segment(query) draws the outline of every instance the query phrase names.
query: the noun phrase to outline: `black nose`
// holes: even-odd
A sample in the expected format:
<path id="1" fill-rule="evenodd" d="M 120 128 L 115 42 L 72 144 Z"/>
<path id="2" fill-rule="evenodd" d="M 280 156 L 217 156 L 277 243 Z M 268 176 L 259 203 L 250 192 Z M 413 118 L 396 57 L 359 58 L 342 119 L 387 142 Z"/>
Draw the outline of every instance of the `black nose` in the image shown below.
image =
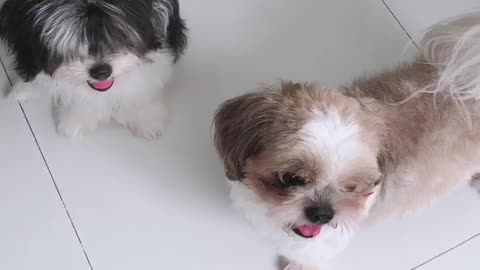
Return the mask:
<path id="1" fill-rule="evenodd" d="M 89 73 L 92 78 L 100 81 L 108 79 L 112 74 L 112 67 L 108 64 L 98 64 L 94 66 L 89 70 Z"/>
<path id="2" fill-rule="evenodd" d="M 333 218 L 335 214 L 335 212 L 330 205 L 323 205 L 321 206 L 312 206 L 305 208 L 305 214 L 308 220 L 316 224 L 320 225 L 329 223 Z"/>

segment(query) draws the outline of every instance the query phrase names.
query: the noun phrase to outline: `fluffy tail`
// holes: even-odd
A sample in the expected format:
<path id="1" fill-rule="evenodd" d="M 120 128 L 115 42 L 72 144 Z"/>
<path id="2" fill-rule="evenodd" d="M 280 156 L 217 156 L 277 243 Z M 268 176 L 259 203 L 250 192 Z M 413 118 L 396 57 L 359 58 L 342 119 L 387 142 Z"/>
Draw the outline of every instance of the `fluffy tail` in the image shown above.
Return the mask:
<path id="1" fill-rule="evenodd" d="M 442 22 L 432 27 L 422 40 L 421 47 L 425 60 L 430 64 L 434 65 L 439 70 L 439 78 L 438 83 L 434 88 L 434 93 L 447 93 L 459 101 L 464 101 L 470 99 L 480 99 L 480 12 Z"/>

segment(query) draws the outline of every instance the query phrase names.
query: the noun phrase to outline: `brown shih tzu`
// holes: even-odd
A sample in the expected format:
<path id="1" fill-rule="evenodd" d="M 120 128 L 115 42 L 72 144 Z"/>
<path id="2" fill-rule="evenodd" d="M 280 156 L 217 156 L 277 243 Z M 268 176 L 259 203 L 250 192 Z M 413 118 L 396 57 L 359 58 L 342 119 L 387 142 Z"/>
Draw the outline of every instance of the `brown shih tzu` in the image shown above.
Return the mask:
<path id="1" fill-rule="evenodd" d="M 231 197 L 236 207 L 276 245 L 280 254 L 289 259 L 288 269 L 316 269 L 346 246 L 358 227 L 392 214 L 401 214 L 420 207 L 461 185 L 471 184 L 478 187 L 478 177 L 472 178 L 480 169 L 480 16 L 476 14 L 433 26 L 422 42 L 422 53 L 414 62 L 370 78 L 357 80 L 348 86 L 331 89 L 314 84 L 285 82 L 278 86 L 251 93 L 226 101 L 217 112 L 214 121 L 215 145 L 224 163 L 226 175 L 231 185 Z"/>

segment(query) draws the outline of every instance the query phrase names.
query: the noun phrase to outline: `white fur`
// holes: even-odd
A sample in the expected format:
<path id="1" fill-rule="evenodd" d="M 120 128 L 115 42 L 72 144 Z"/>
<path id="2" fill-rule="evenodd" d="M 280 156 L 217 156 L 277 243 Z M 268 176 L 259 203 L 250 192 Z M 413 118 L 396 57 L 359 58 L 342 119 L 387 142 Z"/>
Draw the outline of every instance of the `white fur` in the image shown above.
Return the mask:
<path id="1" fill-rule="evenodd" d="M 358 164 L 358 160 L 365 159 L 367 155 L 364 154 L 371 151 L 362 140 L 360 136 L 361 131 L 359 125 L 352 119 L 342 117 L 334 107 L 325 112 L 315 111 L 316 117 L 309 121 L 300 132 L 306 148 L 315 153 L 323 163 L 323 173 L 325 174 L 330 185 L 337 186 L 339 177 L 338 172 L 348 171 L 348 169 Z M 367 215 L 375 200 L 376 192 L 367 200 L 367 206 L 364 214 Z"/>
<path id="2" fill-rule="evenodd" d="M 289 231 L 284 230 L 284 224 L 270 213 L 269 205 L 257 197 L 256 193 L 241 182 L 232 182 L 231 187 L 231 198 L 235 208 L 245 215 L 249 221 L 269 240 L 274 244 L 280 254 L 290 261 L 289 269 L 298 269 L 294 267 L 316 267 L 325 263 L 345 248 L 352 236 L 357 225 L 343 220 L 338 220 L 335 228 L 329 225 L 322 226 L 320 235 L 310 239 L 304 239 Z M 317 116 L 308 122 L 301 131 L 306 148 L 317 154 L 319 159 L 328 162 L 328 170 L 327 174 L 331 184 L 336 184 L 336 172 L 341 171 L 341 167 L 360 157 L 365 150 L 359 135 L 360 130 L 357 124 L 353 122 L 346 122 L 334 108 L 324 113 L 316 112 Z M 304 222 L 305 217 L 297 217 L 298 213 L 284 213 L 290 218 L 289 222 Z M 373 203 L 377 192 L 368 199 L 365 213 L 365 217 Z M 324 186 L 309 191 L 313 193 L 321 190 Z"/>
<path id="3" fill-rule="evenodd" d="M 162 29 L 163 27 L 163 33 L 167 33 L 167 27 L 169 23 L 169 17 L 170 11 L 174 9 L 169 1 L 162 0 L 158 0 L 153 2 L 153 8 L 156 12 L 154 13 L 158 15 L 153 17 L 153 25 L 155 25 L 157 29 Z"/>
<path id="4" fill-rule="evenodd" d="M 476 12 L 469 15 L 458 18 L 450 19 L 431 28 L 422 41 L 422 48 L 424 56 L 428 63 L 435 65 L 441 73 L 438 83 L 433 92 L 448 92 L 451 96 L 460 101 L 471 99 L 480 99 L 480 65 L 480 13 Z"/>
<path id="5" fill-rule="evenodd" d="M 366 150 L 359 136 L 360 130 L 358 124 L 353 121 L 349 121 L 342 117 L 336 109 L 332 108 L 325 113 L 317 111 L 315 113 L 316 116 L 305 125 L 301 132 L 306 149 L 315 152 L 324 163 L 325 169 L 329 172 L 323 172 L 328 174 L 331 183 L 335 183 L 337 176 L 334 172 L 343 171 L 342 167 L 350 165 L 350 163 L 361 157 Z"/>
<path id="6" fill-rule="evenodd" d="M 275 223 L 269 213 L 269 207 L 260 200 L 255 193 L 242 183 L 229 181 L 231 189 L 230 194 L 234 207 L 239 211 L 244 214 L 248 221 L 259 230 L 262 235 L 274 245 L 279 253 L 289 259 L 290 261 L 313 266 L 321 265 L 344 249 L 348 243 L 351 237 L 351 231 L 346 231 L 339 228 L 335 229 L 329 226 L 323 226 L 320 235 L 311 239 L 303 239 L 292 233 L 283 230 L 282 225 Z"/>
<path id="7" fill-rule="evenodd" d="M 304 265 L 315 266 L 322 265 L 345 248 L 352 235 L 352 230 L 342 230 L 339 226 L 335 229 L 329 226 L 323 226 L 320 235 L 314 238 L 308 239 L 304 239 L 290 232 L 285 231 L 282 224 L 276 223 L 269 213 L 269 206 L 264 204 L 250 188 L 237 181 L 230 184 L 231 190 L 230 194 L 234 207 L 245 216 L 250 223 L 269 241 L 272 243 L 279 253 L 289 259 L 290 262 Z"/>
<path id="8" fill-rule="evenodd" d="M 74 3 L 65 3 L 60 7 L 56 7 L 57 3 L 53 2 L 43 2 L 33 9 L 36 13 L 34 24 L 35 28 L 41 25 L 45 25 L 42 30 L 42 42 L 48 46 L 52 51 L 62 55 L 70 55 L 74 52 L 82 52 L 82 54 L 86 54 L 88 46 L 86 44 L 86 40 L 83 39 L 84 33 L 79 32 L 84 28 L 85 20 L 79 20 L 74 8 L 78 4 Z M 54 13 L 51 12 L 52 9 L 56 9 Z"/>
<path id="9" fill-rule="evenodd" d="M 318 266 L 313 267 L 309 266 L 305 266 L 300 264 L 297 264 L 291 263 L 287 265 L 283 270 L 321 270 L 325 268 L 316 267 Z"/>
<path id="10" fill-rule="evenodd" d="M 143 62 L 135 56 L 127 53 L 115 56 L 111 60 L 115 82 L 112 88 L 105 92 L 99 92 L 92 90 L 86 82 L 89 78 L 88 71 L 92 61 L 76 62 L 59 67 L 53 78 L 43 73 L 39 74 L 34 81 L 27 83 L 21 82 L 15 85 L 11 93 L 12 97 L 23 100 L 29 97 L 32 93 L 47 92 L 53 97 L 57 108 L 57 124 L 58 132 L 69 137 L 81 136 L 93 132 L 100 123 L 113 120 L 129 128 L 135 134 L 149 139 L 153 139 L 161 134 L 164 128 L 166 113 L 166 109 L 163 103 L 163 89 L 170 76 L 173 57 L 167 52 L 158 51 L 147 55 L 149 62 Z"/>
<path id="11" fill-rule="evenodd" d="M 82 19 L 78 11 L 78 6 L 83 4 L 79 2 L 65 2 L 61 5 L 57 2 L 54 1 L 50 2 L 44 2 L 40 3 L 33 9 L 36 13 L 34 24 L 36 27 L 43 26 L 41 38 L 43 43 L 47 45 L 51 51 L 61 55 L 67 56 L 77 55 L 84 56 L 88 54 L 88 44 L 85 31 L 86 20 Z M 111 16 L 117 26 L 121 27 L 125 33 L 127 33 L 132 40 L 139 40 L 141 39 L 137 32 L 124 20 L 125 13 L 114 5 L 99 0 L 96 5 L 100 6 L 103 10 Z M 168 16 L 169 10 L 165 3 L 155 3 L 158 9 L 163 8 L 162 12 L 162 16 Z M 102 29 L 107 33 L 109 29 Z M 168 23 L 168 20 L 161 21 Z M 162 27 L 167 27 L 167 25 L 162 25 Z"/>
<path id="12" fill-rule="evenodd" d="M 320 234 L 313 238 L 305 239 L 297 236 L 289 230 L 285 230 L 285 220 L 278 221 L 278 207 L 260 198 L 255 191 L 240 181 L 230 182 L 233 205 L 276 247 L 279 253 L 289 259 L 291 263 L 285 270 L 311 269 L 326 263 L 332 257 L 344 249 L 355 232 L 365 222 L 370 222 L 380 216 L 385 216 L 394 211 L 402 213 L 425 201 L 454 188 L 465 179 L 469 179 L 477 172 L 478 155 L 474 150 L 466 156 L 464 151 L 461 156 L 448 155 L 449 165 L 456 169 L 446 172 L 445 167 L 445 149 L 452 149 L 451 138 L 446 138 L 445 142 L 437 136 L 432 136 L 433 142 L 422 142 L 426 145 L 440 144 L 445 146 L 438 148 L 425 148 L 410 160 L 403 160 L 396 169 L 384 179 L 385 190 L 381 203 L 376 204 L 380 185 L 375 188 L 362 207 L 359 215 L 354 217 L 347 213 L 336 213 L 334 220 L 338 219 L 338 227 L 322 225 Z M 439 69 L 439 84 L 430 86 L 434 92 L 447 92 L 459 102 L 469 99 L 480 99 L 480 15 L 475 16 L 435 26 L 425 38 L 423 44 L 423 54 L 427 61 Z M 325 186 L 336 183 L 339 172 L 348 171 L 348 167 L 358 163 L 362 166 L 362 158 L 368 157 L 370 164 L 376 163 L 378 149 L 362 141 L 361 128 L 356 122 L 331 109 L 324 112 L 316 112 L 316 117 L 308 122 L 299 133 L 307 151 L 315 153 L 322 164 L 322 177 L 326 177 Z M 290 218 L 290 222 L 298 222 L 300 210 L 289 204 L 290 211 L 283 213 L 281 219 Z M 480 188 L 479 180 L 475 179 L 471 183 L 475 188 Z M 319 191 L 322 187 L 310 187 L 310 192 Z M 428 183 L 421 181 L 426 175 L 429 179 Z M 418 195 L 418 190 L 422 190 L 422 196 Z M 455 182 L 451 179 L 462 179 Z M 402 184 L 406 186 L 390 186 Z"/>

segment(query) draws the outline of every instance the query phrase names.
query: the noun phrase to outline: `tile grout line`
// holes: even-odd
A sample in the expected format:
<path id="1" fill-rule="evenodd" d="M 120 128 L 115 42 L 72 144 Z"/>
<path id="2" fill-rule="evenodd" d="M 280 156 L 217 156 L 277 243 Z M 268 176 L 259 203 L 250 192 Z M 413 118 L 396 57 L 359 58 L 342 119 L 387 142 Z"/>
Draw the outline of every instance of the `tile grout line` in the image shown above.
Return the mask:
<path id="1" fill-rule="evenodd" d="M 78 240 L 83 252 L 89 266 L 90 270 L 94 270 L 88 255 L 85 249 L 82 241 L 68 209 L 58 186 L 49 165 L 41 148 L 37 138 L 31 125 L 25 110 L 24 109 L 22 104 L 19 101 L 18 104 L 21 110 L 25 120 L 31 133 L 42 159 L 47 169 L 49 175 L 54 185 L 54 187 L 61 201 L 68 218 Z M 13 84 L 8 73 L 5 65 L 2 59 L 0 57 L 0 63 L 7 78 L 11 87 Z"/>
<path id="2" fill-rule="evenodd" d="M 454 250 L 458 248 L 472 240 L 478 237 L 480 237 L 480 233 L 478 233 L 450 248 L 437 255 L 426 261 L 410 269 L 411 270 L 415 270 L 420 268 L 425 265 Z"/>
<path id="3" fill-rule="evenodd" d="M 406 29 L 394 13 L 385 1 L 386 0 L 381 0 L 381 1 L 388 11 L 398 24 L 410 40 L 417 49 L 421 49 Z"/>
<path id="4" fill-rule="evenodd" d="M 87 254 L 82 241 L 80 237 L 77 229 L 75 225 L 68 209 L 58 186 L 48 163 L 40 146 L 26 113 L 21 103 L 19 101 L 19 106 L 24 116 L 28 126 L 36 144 L 39 151 L 46 167 L 58 195 L 61 201 L 65 211 L 77 238 L 87 261 L 91 270 L 93 270 L 93 268 L 89 258 Z"/>

